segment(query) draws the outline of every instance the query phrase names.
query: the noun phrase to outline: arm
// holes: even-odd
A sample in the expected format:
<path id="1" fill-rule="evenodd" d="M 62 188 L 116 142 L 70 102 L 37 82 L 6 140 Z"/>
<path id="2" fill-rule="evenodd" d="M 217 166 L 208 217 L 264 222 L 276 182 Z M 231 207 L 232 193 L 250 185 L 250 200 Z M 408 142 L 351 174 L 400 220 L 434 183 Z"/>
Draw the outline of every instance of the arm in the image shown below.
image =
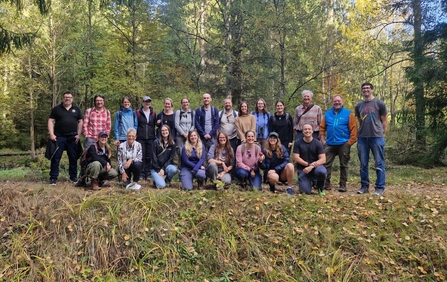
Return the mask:
<path id="1" fill-rule="evenodd" d="M 95 144 L 92 144 L 89 148 L 89 153 L 92 159 L 91 162 L 95 161 L 99 161 L 103 167 L 106 167 L 108 162 L 108 160 L 103 158 L 104 157 L 98 156 L 98 155 L 96 151 Z M 97 144 L 96 146 L 98 146 Z"/>
<path id="2" fill-rule="evenodd" d="M 110 136 L 111 128 L 111 115 L 109 110 L 105 110 L 107 111 L 106 115 L 107 113 L 106 126 L 106 131 Z"/>
<path id="3" fill-rule="evenodd" d="M 383 129 L 383 133 L 385 136 L 387 129 L 388 122 L 387 118 L 387 114 L 386 114 L 384 115 L 383 115 L 380 117 L 382 122 Z"/>
<path id="4" fill-rule="evenodd" d="M 202 145 L 202 153 L 201 157 L 197 163 L 194 167 L 193 171 L 197 172 L 202 166 L 204 164 L 206 157 L 206 150 L 205 145 Z"/>
<path id="5" fill-rule="evenodd" d="M 290 161 L 290 157 L 287 149 L 284 145 L 280 145 L 283 147 L 284 153 L 283 160 L 281 164 L 280 164 L 274 168 L 276 172 L 283 170 Z"/>
<path id="6" fill-rule="evenodd" d="M 83 128 L 83 119 L 79 119 L 78 121 L 77 130 L 77 134 L 75 143 L 78 143 L 80 139 Z"/>
<path id="7" fill-rule="evenodd" d="M 92 109 L 91 108 L 86 110 L 84 116 L 83 129 L 83 133 L 86 138 L 89 137 L 86 135 L 90 134 L 88 132 L 88 126 L 90 117 L 90 113 Z"/>
<path id="8" fill-rule="evenodd" d="M 256 122 L 256 118 L 255 116 L 250 114 L 250 120 L 251 118 L 250 125 L 250 131 L 251 129 L 254 133 L 255 131 L 255 140 L 257 140 Z"/>
<path id="9" fill-rule="evenodd" d="M 124 160 L 125 154 L 125 143 L 123 143 L 119 145 L 117 153 L 117 159 L 119 172 L 122 174 L 124 171 L 124 164 L 126 160 Z"/>
<path id="10" fill-rule="evenodd" d="M 164 171 L 166 171 L 166 167 L 169 165 L 173 164 L 173 162 L 176 152 L 176 145 L 174 144 L 169 152 L 168 160 L 164 163 L 163 168 Z"/>
<path id="11" fill-rule="evenodd" d="M 115 142 L 118 141 L 119 131 L 120 124 L 119 123 L 119 119 L 120 113 L 119 111 L 115 114 L 114 131 L 114 138 Z M 114 144 L 117 145 L 117 143 Z"/>
<path id="12" fill-rule="evenodd" d="M 220 163 L 217 159 L 214 159 L 215 155 L 214 156 L 215 150 L 215 144 L 211 145 L 211 146 L 208 151 L 207 158 L 208 163 L 209 163 L 213 162 L 217 164 Z"/>
<path id="13" fill-rule="evenodd" d="M 350 138 L 348 142 L 349 145 L 351 146 L 356 143 L 357 139 L 357 135 L 358 131 L 357 122 L 353 113 L 351 113 L 349 118 L 349 122 L 348 124 L 350 132 Z"/>
<path id="14" fill-rule="evenodd" d="M 250 171 L 250 167 L 244 164 L 243 162 L 243 158 L 241 150 L 241 145 L 237 147 L 236 154 L 236 163 L 238 168 L 241 168 L 245 170 Z"/>
<path id="15" fill-rule="evenodd" d="M 326 141 L 325 139 L 326 131 L 326 120 L 324 115 L 320 124 L 319 138 L 322 144 L 325 145 Z"/>
<path id="16" fill-rule="evenodd" d="M 290 148 L 293 144 L 294 134 L 295 133 L 293 129 L 293 125 L 293 120 L 291 115 L 289 115 L 289 119 L 290 123 L 288 121 L 287 125 L 288 124 L 292 125 L 292 126 L 288 126 L 291 127 L 288 132 L 289 134 L 289 144 L 282 144 L 286 146 L 286 148 Z"/>
<path id="17" fill-rule="evenodd" d="M 136 110 L 133 115 L 134 117 L 134 127 L 137 131 L 138 127 L 138 117 L 137 110 Z"/>
<path id="18" fill-rule="evenodd" d="M 243 142 L 245 142 L 245 136 L 240 123 L 240 117 L 237 117 L 235 120 L 235 124 L 237 132 L 237 135 L 239 139 Z"/>
<path id="19" fill-rule="evenodd" d="M 174 122 L 176 130 L 179 135 L 183 135 L 185 133 L 181 127 L 180 126 L 180 117 L 182 113 L 181 110 L 177 110 L 174 115 Z"/>
<path id="20" fill-rule="evenodd" d="M 157 138 L 152 144 L 152 163 L 151 168 L 155 170 L 157 173 L 159 172 L 161 168 L 158 163 L 158 150 L 157 150 L 159 146 L 159 139 Z"/>
<path id="21" fill-rule="evenodd" d="M 206 134 L 200 123 L 201 108 L 200 107 L 196 110 L 195 115 L 195 126 L 200 137 L 203 138 Z"/>
<path id="22" fill-rule="evenodd" d="M 51 118 L 49 118 L 47 124 L 50 137 L 50 138 L 52 141 L 56 141 L 57 137 L 54 135 L 54 131 L 55 119 Z"/>
<path id="23" fill-rule="evenodd" d="M 214 113 L 213 116 L 214 116 L 212 129 L 210 133 L 209 133 L 212 137 L 216 137 L 217 130 L 218 130 L 220 122 L 219 117 L 219 112 L 217 108 L 215 107 L 212 108 L 212 109 Z"/>

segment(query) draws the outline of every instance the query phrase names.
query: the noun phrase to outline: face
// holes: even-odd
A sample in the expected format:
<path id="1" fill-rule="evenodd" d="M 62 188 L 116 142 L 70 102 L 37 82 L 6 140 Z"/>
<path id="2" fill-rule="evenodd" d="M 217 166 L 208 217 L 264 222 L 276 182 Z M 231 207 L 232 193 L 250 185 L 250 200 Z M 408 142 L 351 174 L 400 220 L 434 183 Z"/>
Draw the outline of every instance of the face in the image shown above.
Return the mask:
<path id="1" fill-rule="evenodd" d="M 196 144 L 198 140 L 198 137 L 197 132 L 193 132 L 190 134 L 189 141 L 192 144 Z"/>
<path id="2" fill-rule="evenodd" d="M 246 136 L 246 142 L 250 144 L 253 144 L 255 139 L 255 136 L 253 132 L 248 132 Z"/>
<path id="3" fill-rule="evenodd" d="M 220 145 L 221 144 L 222 146 L 226 144 L 227 139 L 225 135 L 221 134 L 220 133 L 218 140 Z"/>
<path id="4" fill-rule="evenodd" d="M 210 94 L 204 94 L 202 97 L 203 103 L 204 105 L 208 105 L 210 104 L 212 100 Z"/>
<path id="5" fill-rule="evenodd" d="M 258 110 L 262 110 L 265 108 L 265 104 L 264 101 L 260 100 L 257 102 L 257 106 Z"/>
<path id="6" fill-rule="evenodd" d="M 164 103 L 164 107 L 166 110 L 170 110 L 172 108 L 172 104 L 170 100 L 165 100 Z"/>
<path id="7" fill-rule="evenodd" d="M 104 105 L 104 99 L 100 97 L 96 97 L 95 102 L 95 107 L 100 108 L 102 108 Z"/>
<path id="8" fill-rule="evenodd" d="M 230 99 L 226 99 L 224 102 L 224 107 L 226 110 L 230 110 L 232 107 L 232 103 Z"/>
<path id="9" fill-rule="evenodd" d="M 99 137 L 99 142 L 102 144 L 106 144 L 108 141 L 108 137 L 105 135 Z"/>
<path id="10" fill-rule="evenodd" d="M 187 99 L 183 99 L 181 102 L 183 110 L 184 109 L 188 109 L 190 104 L 188 100 Z"/>
<path id="11" fill-rule="evenodd" d="M 161 130 L 161 136 L 164 138 L 168 138 L 170 133 L 167 127 L 162 127 Z"/>
<path id="12" fill-rule="evenodd" d="M 303 131 L 302 131 L 304 136 L 307 137 L 308 137 L 312 136 L 313 132 L 313 129 L 311 125 L 307 124 L 303 126 Z"/>
<path id="13" fill-rule="evenodd" d="M 281 114 L 282 113 L 284 112 L 284 104 L 283 104 L 280 102 L 279 101 L 276 105 L 276 111 Z"/>
<path id="14" fill-rule="evenodd" d="M 130 108 L 131 104 L 131 103 L 128 99 L 124 99 L 122 103 L 122 106 L 127 109 L 128 108 Z"/>
<path id="15" fill-rule="evenodd" d="M 370 85 L 365 85 L 361 88 L 362 92 L 364 98 L 368 98 L 372 95 L 374 90 L 372 89 Z"/>
<path id="16" fill-rule="evenodd" d="M 240 108 L 242 113 L 244 114 L 248 114 L 248 107 L 246 103 L 242 103 Z"/>
<path id="17" fill-rule="evenodd" d="M 66 93 L 68 94 L 64 94 L 63 98 L 63 102 L 64 106 L 70 106 L 72 104 L 73 98 L 72 94 Z"/>
<path id="18" fill-rule="evenodd" d="M 151 105 L 151 100 L 146 100 L 148 101 L 144 101 L 143 104 L 145 108 L 149 108 Z"/>
<path id="19" fill-rule="evenodd" d="M 341 109 L 343 105 L 343 101 L 341 97 L 339 96 L 335 96 L 332 101 L 333 106 L 335 110 L 337 110 Z"/>
<path id="20" fill-rule="evenodd" d="M 311 103 L 312 101 L 312 97 L 310 93 L 305 93 L 303 96 L 303 103 L 306 104 Z"/>
<path id="21" fill-rule="evenodd" d="M 132 132 L 131 132 L 127 134 L 127 140 L 129 145 L 132 145 L 136 138 L 136 134 Z"/>
<path id="22" fill-rule="evenodd" d="M 276 144 L 278 141 L 278 139 L 274 136 L 270 136 L 268 139 L 269 144 L 276 145 Z"/>

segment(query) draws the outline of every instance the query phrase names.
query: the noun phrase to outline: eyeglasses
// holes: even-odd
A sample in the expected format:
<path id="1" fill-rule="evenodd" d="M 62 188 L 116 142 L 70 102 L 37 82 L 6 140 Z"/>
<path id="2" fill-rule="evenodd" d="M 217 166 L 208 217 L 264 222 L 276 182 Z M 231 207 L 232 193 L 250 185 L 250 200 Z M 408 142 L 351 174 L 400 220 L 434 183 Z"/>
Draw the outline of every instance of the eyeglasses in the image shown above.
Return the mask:
<path id="1" fill-rule="evenodd" d="M 249 149 L 248 148 L 247 153 L 249 158 L 251 158 L 251 150 Z"/>
<path id="2" fill-rule="evenodd" d="M 227 122 L 230 122 L 230 116 L 227 115 L 226 118 L 227 118 Z"/>

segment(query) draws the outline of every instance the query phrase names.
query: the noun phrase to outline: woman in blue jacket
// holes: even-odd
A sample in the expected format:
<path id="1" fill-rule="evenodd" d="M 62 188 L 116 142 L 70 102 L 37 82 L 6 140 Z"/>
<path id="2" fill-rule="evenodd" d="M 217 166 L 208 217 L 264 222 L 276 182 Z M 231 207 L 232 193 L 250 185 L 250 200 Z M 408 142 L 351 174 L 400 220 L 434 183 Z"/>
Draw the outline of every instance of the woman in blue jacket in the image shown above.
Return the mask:
<path id="1" fill-rule="evenodd" d="M 276 132 L 270 132 L 267 142 L 266 147 L 263 151 L 265 158 L 263 161 L 259 161 L 259 167 L 265 171 L 267 175 L 266 177 L 268 182 L 270 186 L 270 191 L 275 193 L 275 186 L 278 181 L 282 181 L 287 182 L 287 194 L 294 194 L 292 187 L 294 168 L 292 163 L 290 163 L 290 159 L 288 151 L 284 145 L 282 145 L 279 136 Z"/>
<path id="2" fill-rule="evenodd" d="M 119 146 L 123 142 L 127 141 L 127 133 L 130 128 L 134 128 L 136 130 L 138 126 L 138 120 L 136 114 L 131 107 L 131 102 L 129 97 L 125 96 L 121 101 L 121 105 L 119 111 L 115 114 L 114 133 L 114 145 Z"/>
<path id="3" fill-rule="evenodd" d="M 206 176 L 204 164 L 206 157 L 206 152 L 205 147 L 201 141 L 197 132 L 198 131 L 189 131 L 188 137 L 182 150 L 181 157 L 181 163 L 180 178 L 183 189 L 188 190 L 192 190 L 193 186 L 193 178 L 197 178 L 198 186 L 202 186 L 204 179 L 205 181 Z"/>
<path id="4" fill-rule="evenodd" d="M 267 110 L 267 106 L 265 100 L 261 98 L 257 101 L 257 105 L 254 112 L 252 110 L 251 114 L 255 116 L 256 120 L 256 141 L 258 142 L 262 149 L 264 149 L 266 145 L 267 139 L 269 135 L 269 120 L 271 115 L 269 111 Z"/>

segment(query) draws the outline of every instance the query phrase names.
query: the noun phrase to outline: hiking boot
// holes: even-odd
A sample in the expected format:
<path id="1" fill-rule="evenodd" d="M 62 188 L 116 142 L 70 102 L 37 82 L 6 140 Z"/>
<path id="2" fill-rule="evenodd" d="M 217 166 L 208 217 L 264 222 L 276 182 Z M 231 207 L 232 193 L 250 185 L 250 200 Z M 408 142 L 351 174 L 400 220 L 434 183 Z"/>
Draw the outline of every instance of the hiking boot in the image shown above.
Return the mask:
<path id="1" fill-rule="evenodd" d="M 75 187 L 86 187 L 87 185 L 85 179 L 85 178 L 79 181 L 75 184 Z"/>
<path id="2" fill-rule="evenodd" d="M 76 176 L 74 177 L 70 177 L 69 181 L 75 184 L 78 182 L 78 178 Z"/>
<path id="3" fill-rule="evenodd" d="M 56 186 L 57 181 L 58 180 L 54 178 L 50 178 L 49 184 L 54 186 L 55 184 Z"/>
<path id="4" fill-rule="evenodd" d="M 100 181 L 98 183 L 100 188 L 101 187 L 110 187 L 112 186 L 105 181 Z"/>
<path id="5" fill-rule="evenodd" d="M 201 189 L 199 188 L 203 187 L 204 181 L 202 180 L 197 180 L 198 188 Z"/>
<path id="6" fill-rule="evenodd" d="M 357 192 L 357 194 L 362 194 L 369 193 L 369 187 L 365 186 L 361 187 Z"/>
<path id="7" fill-rule="evenodd" d="M 294 195 L 295 194 L 292 188 L 293 187 L 288 187 L 287 190 L 286 189 L 288 195 Z"/>
<path id="8" fill-rule="evenodd" d="M 275 185 L 274 184 L 270 184 L 269 182 L 270 191 L 273 193 L 275 193 Z"/>
<path id="9" fill-rule="evenodd" d="M 324 190 L 331 190 L 331 186 L 330 182 L 326 182 L 324 186 Z"/>
<path id="10" fill-rule="evenodd" d="M 326 195 L 323 188 L 319 187 L 317 187 L 318 193 L 320 196 L 325 196 Z"/>
<path id="11" fill-rule="evenodd" d="M 380 188 L 376 188 L 374 194 L 375 195 L 379 196 L 383 196 L 384 192 L 384 189 Z"/>
<path id="12" fill-rule="evenodd" d="M 93 179 L 95 180 L 92 180 L 92 190 L 95 191 L 101 190 L 100 186 L 99 188 L 99 183 L 97 179 Z"/>
<path id="13" fill-rule="evenodd" d="M 171 182 L 169 181 L 165 181 L 166 185 L 165 188 L 170 188 L 171 186 Z"/>
<path id="14" fill-rule="evenodd" d="M 340 192 L 347 192 L 347 188 L 343 186 L 340 186 L 338 190 Z"/>

